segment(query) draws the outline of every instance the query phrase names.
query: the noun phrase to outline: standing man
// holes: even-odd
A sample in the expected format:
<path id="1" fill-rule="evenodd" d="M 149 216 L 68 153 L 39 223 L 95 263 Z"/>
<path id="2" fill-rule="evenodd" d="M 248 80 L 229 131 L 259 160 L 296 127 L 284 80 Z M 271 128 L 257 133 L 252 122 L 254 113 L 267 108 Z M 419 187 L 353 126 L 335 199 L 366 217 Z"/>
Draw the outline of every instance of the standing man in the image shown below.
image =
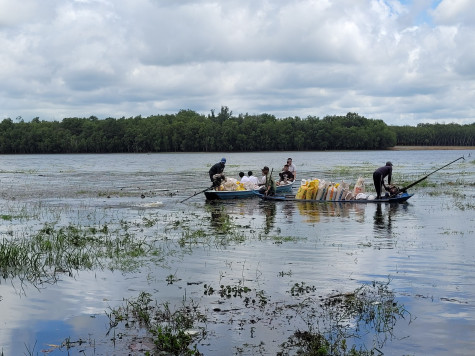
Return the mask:
<path id="1" fill-rule="evenodd" d="M 216 187 L 220 185 L 221 181 L 224 177 L 223 171 L 224 171 L 226 160 L 225 158 L 222 158 L 221 161 L 215 164 L 210 168 L 209 173 L 210 179 L 212 183 L 213 181 L 213 187 Z"/>
<path id="2" fill-rule="evenodd" d="M 381 195 L 382 187 L 384 187 L 386 191 L 388 189 L 384 183 L 384 178 L 388 176 L 388 185 L 392 184 L 391 183 L 392 169 L 393 164 L 392 163 L 388 161 L 385 166 L 379 168 L 374 171 L 373 176 L 373 180 L 375 188 L 377 195 L 376 199 L 381 199 Z"/>
<path id="3" fill-rule="evenodd" d="M 295 179 L 296 179 L 296 175 L 297 173 L 295 165 L 292 162 L 292 158 L 288 158 L 287 160 L 287 164 L 289 167 L 289 171 L 293 174 L 294 178 Z"/>

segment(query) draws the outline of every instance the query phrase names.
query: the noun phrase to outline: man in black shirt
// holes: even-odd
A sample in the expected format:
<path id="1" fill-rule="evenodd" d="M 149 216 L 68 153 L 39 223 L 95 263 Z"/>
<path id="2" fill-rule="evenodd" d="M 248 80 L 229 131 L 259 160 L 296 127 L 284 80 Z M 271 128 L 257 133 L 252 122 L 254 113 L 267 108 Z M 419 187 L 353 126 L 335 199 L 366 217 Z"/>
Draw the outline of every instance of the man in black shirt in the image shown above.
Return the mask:
<path id="1" fill-rule="evenodd" d="M 285 164 L 282 172 L 279 173 L 280 179 L 280 181 L 286 181 L 284 180 L 292 181 L 294 180 L 294 176 L 292 172 L 290 171 L 289 170 L 289 165 L 287 164 Z"/>
<path id="2" fill-rule="evenodd" d="M 374 171 L 373 176 L 373 180 L 377 195 L 376 199 L 381 199 L 381 193 L 383 185 L 386 190 L 388 189 L 384 183 L 384 178 L 388 176 L 388 185 L 392 184 L 391 183 L 392 167 L 392 163 L 388 161 L 385 166 L 381 167 Z"/>
<path id="3" fill-rule="evenodd" d="M 219 186 L 220 183 L 222 179 L 222 176 L 215 176 L 217 175 L 221 175 L 223 172 L 225 167 L 226 159 L 222 157 L 221 161 L 215 164 L 210 168 L 209 173 L 210 179 L 212 183 L 213 181 L 213 186 Z M 219 185 L 218 183 L 219 180 Z"/>

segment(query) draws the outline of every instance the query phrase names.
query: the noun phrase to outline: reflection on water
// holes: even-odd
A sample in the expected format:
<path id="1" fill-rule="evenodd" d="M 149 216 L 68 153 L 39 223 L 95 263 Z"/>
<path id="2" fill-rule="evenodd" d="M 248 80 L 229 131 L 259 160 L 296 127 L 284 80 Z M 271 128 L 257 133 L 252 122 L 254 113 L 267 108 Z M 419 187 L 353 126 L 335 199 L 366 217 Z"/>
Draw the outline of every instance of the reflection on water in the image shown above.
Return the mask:
<path id="1" fill-rule="evenodd" d="M 277 210 L 276 203 L 277 202 L 268 201 L 270 202 L 262 202 L 261 206 L 264 214 L 265 220 L 265 224 L 264 233 L 267 234 L 274 228 L 274 224 Z"/>
<path id="2" fill-rule="evenodd" d="M 397 324 L 398 336 L 409 337 L 401 341 L 396 339 L 385 345 L 385 354 L 422 354 L 445 355 L 457 344 L 457 354 L 468 356 L 475 347 L 475 277 L 473 273 L 475 247 L 474 192 L 475 165 L 469 162 L 453 165 L 429 178 L 431 185 L 414 189 L 415 195 L 407 205 L 377 204 L 282 202 L 263 202 L 258 199 L 223 202 L 206 202 L 201 193 L 182 204 L 178 202 L 209 185 L 206 169 L 219 158 L 214 154 L 167 154 L 163 155 L 115 155 L 3 156 L 0 177 L 2 183 L 0 240 L 18 241 L 31 238 L 47 223 L 81 228 L 81 232 L 101 231 L 110 238 L 118 235 L 142 243 L 138 248 L 151 246 L 139 259 L 143 264 L 122 271 L 102 261 L 101 268 L 88 269 L 83 265 L 69 275 L 58 269 L 56 283 L 51 285 L 22 284 L 5 272 L 0 284 L 0 349 L 5 355 L 24 354 L 37 343 L 35 351 L 47 349 L 46 344 L 58 344 L 68 337 L 107 343 L 105 321 L 94 317 L 143 291 L 149 291 L 158 301 L 179 304 L 187 297 L 211 311 L 224 306 L 218 296 L 203 296 L 203 285 L 245 285 L 275 305 L 286 302 L 297 305 L 303 300 L 291 298 L 290 289 L 296 285 L 316 286 L 315 297 L 352 291 L 363 283 L 391 280 L 391 287 L 415 319 L 409 324 Z M 331 180 L 357 181 L 359 174 L 369 178 L 373 168 L 390 159 L 395 165 L 395 179 L 411 180 L 461 155 L 453 152 L 378 152 L 297 152 L 292 154 L 301 178 L 317 176 Z M 210 324 L 210 338 L 198 348 L 207 355 L 220 355 L 225 350 L 237 350 L 244 345 L 265 345 L 265 353 L 277 354 L 276 340 L 282 340 L 293 327 L 305 327 L 294 318 L 279 321 L 269 310 L 259 310 L 257 316 L 242 306 L 242 299 L 230 299 L 225 305 L 251 318 L 256 324 L 226 324 L 227 312 L 211 313 L 210 317 L 220 323 Z M 278 168 L 289 154 L 273 153 L 237 154 L 227 154 L 229 175 L 250 169 L 257 171 L 263 164 Z M 116 258 L 126 261 L 120 251 L 121 241 Z M 252 348 L 244 350 L 250 355 L 260 350 Z M 55 354 L 67 354 L 67 350 L 55 350 Z M 455 174 L 464 184 L 453 180 Z"/>
<path id="3" fill-rule="evenodd" d="M 407 209 L 408 203 L 400 204 L 388 204 L 376 203 L 376 207 L 373 220 L 374 224 L 375 237 L 380 238 L 393 238 L 393 223 L 396 216 L 406 209 Z"/>

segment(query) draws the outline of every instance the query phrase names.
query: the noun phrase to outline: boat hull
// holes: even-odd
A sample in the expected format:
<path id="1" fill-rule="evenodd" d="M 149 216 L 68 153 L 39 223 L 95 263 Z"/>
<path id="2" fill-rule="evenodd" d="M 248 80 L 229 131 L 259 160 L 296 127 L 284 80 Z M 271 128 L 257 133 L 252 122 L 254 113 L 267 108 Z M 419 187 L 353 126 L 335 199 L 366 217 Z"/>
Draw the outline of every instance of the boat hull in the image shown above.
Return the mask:
<path id="1" fill-rule="evenodd" d="M 205 191 L 204 193 L 207 200 L 218 200 L 239 199 L 252 198 L 260 195 L 258 190 L 233 191 L 217 191 L 211 190 L 209 191 Z M 276 193 L 279 194 L 287 193 L 291 192 L 293 187 L 294 183 L 276 187 Z"/>
<path id="2" fill-rule="evenodd" d="M 281 201 L 309 202 L 314 203 L 348 203 L 353 204 L 353 203 L 357 204 L 374 203 L 403 203 L 413 196 L 413 194 L 409 194 L 405 192 L 394 197 L 390 197 L 386 198 L 369 200 L 365 199 L 357 200 L 333 200 L 329 201 L 325 200 L 317 200 L 297 199 L 293 196 L 287 195 L 265 196 L 261 194 L 258 195 L 264 200 Z"/>

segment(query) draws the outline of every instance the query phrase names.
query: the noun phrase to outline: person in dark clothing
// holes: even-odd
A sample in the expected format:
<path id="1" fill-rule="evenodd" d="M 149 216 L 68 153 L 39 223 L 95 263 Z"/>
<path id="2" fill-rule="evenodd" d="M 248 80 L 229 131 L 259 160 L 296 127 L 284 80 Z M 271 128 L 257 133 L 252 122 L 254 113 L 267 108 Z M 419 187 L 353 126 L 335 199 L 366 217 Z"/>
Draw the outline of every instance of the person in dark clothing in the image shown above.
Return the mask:
<path id="1" fill-rule="evenodd" d="M 294 180 L 294 176 L 292 172 L 290 171 L 289 170 L 289 165 L 287 164 L 285 164 L 283 169 L 282 172 L 279 173 L 280 179 L 280 181 L 284 181 L 289 180 L 287 181 L 292 181 Z"/>
<path id="2" fill-rule="evenodd" d="M 215 164 L 210 168 L 209 173 L 210 179 L 212 183 L 213 181 L 213 186 L 219 186 L 220 183 L 223 178 L 222 174 L 224 170 L 226 161 L 226 159 L 222 157 L 221 161 Z M 219 183 L 218 185 L 218 181 L 219 179 Z"/>
<path id="3" fill-rule="evenodd" d="M 260 193 L 263 194 L 267 196 L 275 196 L 276 186 L 275 182 L 272 178 L 271 174 L 269 174 L 269 169 L 266 165 L 262 170 L 263 178 L 265 178 L 265 182 L 261 185 L 260 183 L 261 187 L 259 190 Z"/>
<path id="4" fill-rule="evenodd" d="M 392 169 L 392 163 L 388 161 L 385 166 L 379 168 L 374 171 L 373 176 L 373 180 L 375 188 L 377 195 L 376 199 L 381 199 L 381 195 L 382 187 L 384 187 L 387 191 L 388 189 L 384 183 L 384 178 L 388 176 L 388 185 L 392 184 L 391 183 Z"/>

